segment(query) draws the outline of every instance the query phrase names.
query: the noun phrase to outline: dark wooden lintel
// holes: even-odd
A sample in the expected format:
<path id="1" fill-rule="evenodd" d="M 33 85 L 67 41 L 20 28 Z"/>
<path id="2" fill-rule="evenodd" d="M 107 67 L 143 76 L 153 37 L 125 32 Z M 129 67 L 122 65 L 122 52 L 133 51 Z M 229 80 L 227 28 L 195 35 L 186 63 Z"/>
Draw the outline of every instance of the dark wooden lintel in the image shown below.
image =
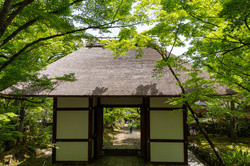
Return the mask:
<path id="1" fill-rule="evenodd" d="M 65 108 L 57 108 L 57 111 L 72 111 L 70 110 L 79 111 L 87 111 L 90 109 L 88 108 L 83 108 L 85 107 L 78 108 L 74 107 L 72 108 L 69 107 Z"/>
<path id="2" fill-rule="evenodd" d="M 87 142 L 90 140 L 88 139 L 56 139 L 56 142 Z"/>
<path id="3" fill-rule="evenodd" d="M 183 139 L 150 139 L 150 142 L 185 142 L 185 140 Z"/>
<path id="4" fill-rule="evenodd" d="M 150 110 L 155 111 L 153 110 L 162 111 L 169 111 L 176 110 L 185 109 L 182 107 L 169 108 L 165 107 L 151 107 Z"/>

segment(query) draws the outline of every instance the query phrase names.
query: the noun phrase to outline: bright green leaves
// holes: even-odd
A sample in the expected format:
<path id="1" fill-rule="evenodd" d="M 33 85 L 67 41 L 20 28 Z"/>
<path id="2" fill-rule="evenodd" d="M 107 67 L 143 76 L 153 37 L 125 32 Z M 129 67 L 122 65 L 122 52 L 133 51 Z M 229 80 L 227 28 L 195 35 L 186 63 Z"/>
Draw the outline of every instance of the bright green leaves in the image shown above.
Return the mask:
<path id="1" fill-rule="evenodd" d="M 16 130 L 17 123 L 14 122 L 18 119 L 18 115 L 12 112 L 6 112 L 2 110 L 4 110 L 2 101 L 0 101 L 1 104 L 0 109 L 0 142 L 1 142 L 0 146 L 1 150 L 3 148 L 2 145 L 3 145 L 2 142 L 5 141 L 11 140 L 15 140 L 15 137 L 19 137 L 21 133 L 17 131 Z"/>
<path id="2" fill-rule="evenodd" d="M 220 13 L 219 16 L 228 19 L 232 24 L 232 28 L 234 27 L 238 27 L 238 26 L 246 24 L 245 26 L 247 26 L 249 23 L 249 18 L 250 6 L 250 2 L 247 0 L 225 0 L 223 4 L 223 9 Z"/>
<path id="3" fill-rule="evenodd" d="M 70 3 L 74 0 L 47 0 L 43 1 L 40 2 L 43 2 L 44 6 L 43 9 L 47 11 L 47 12 L 60 11 L 60 13 L 65 13 L 63 14 L 68 15 L 69 13 Z"/>
<path id="4" fill-rule="evenodd" d="M 102 41 L 101 40 L 102 44 L 106 44 L 105 47 L 106 48 L 110 49 L 115 52 L 114 53 L 113 56 L 116 58 L 120 56 L 120 55 L 124 55 L 128 53 L 129 50 L 135 50 L 137 54 L 136 53 L 136 58 L 142 56 L 143 52 L 142 53 L 142 48 L 148 46 L 150 42 L 154 41 L 148 36 L 141 34 L 138 33 L 135 28 L 122 28 L 118 36 L 120 38 L 117 40 L 111 40 L 113 41 L 106 40 Z"/>
<path id="5" fill-rule="evenodd" d="M 166 61 L 166 59 L 161 59 L 155 62 L 156 63 L 155 68 L 153 71 L 153 76 L 158 77 L 162 77 L 164 75 L 164 71 L 169 70 L 168 67 L 171 66 L 175 69 L 177 70 L 175 71 L 184 69 L 180 64 L 181 61 L 180 61 L 179 57 L 177 57 L 169 56 Z M 179 75 L 176 72 L 177 76 Z"/>
<path id="6" fill-rule="evenodd" d="M 0 68 L 1 66 L 0 80 L 1 84 L 0 91 L 15 84 L 20 81 L 26 82 L 35 80 L 34 76 L 37 76 L 36 72 L 43 69 L 47 65 L 79 48 L 83 46 L 83 39 L 88 39 L 94 36 L 86 33 L 86 29 L 99 29 L 101 33 L 104 32 L 109 32 L 108 27 L 124 25 L 137 23 L 137 19 L 133 20 L 131 13 L 133 0 L 124 1 L 124 0 L 115 1 L 111 0 L 90 0 L 86 1 L 76 0 L 48 0 L 44 1 L 40 0 L 32 1 L 21 10 L 12 22 L 10 22 L 6 30 L 0 40 Z M 11 11 L 13 13 L 15 6 L 22 5 L 24 1 L 19 1 L 10 5 L 11 10 L 6 15 L 11 15 Z M 1 7 L 4 3 L 0 3 Z"/>
<path id="7" fill-rule="evenodd" d="M 80 6 L 76 8 L 77 12 L 76 11 L 77 14 L 73 16 L 74 20 L 78 23 L 84 25 L 103 25 L 108 24 L 112 22 L 114 24 L 124 24 L 129 23 L 131 17 L 130 15 L 131 7 L 134 1 L 133 0 L 123 1 L 125 0 L 114 1 L 110 0 L 106 1 L 102 0 L 97 1 L 95 0 L 89 0 L 84 2 L 83 1 L 83 6 Z"/>
<path id="8" fill-rule="evenodd" d="M 14 114 L 16 113 L 9 112 L 8 113 L 0 114 L 0 126 L 1 128 L 3 123 L 4 124 L 11 121 L 11 119 L 13 119 L 17 118 L 18 115 Z"/>

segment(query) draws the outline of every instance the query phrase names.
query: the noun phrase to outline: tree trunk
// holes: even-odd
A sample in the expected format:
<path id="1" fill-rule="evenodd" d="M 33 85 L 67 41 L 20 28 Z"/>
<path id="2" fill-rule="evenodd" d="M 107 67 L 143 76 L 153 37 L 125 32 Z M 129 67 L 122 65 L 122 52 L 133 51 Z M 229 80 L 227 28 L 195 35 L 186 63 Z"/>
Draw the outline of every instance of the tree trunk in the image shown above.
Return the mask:
<path id="1" fill-rule="evenodd" d="M 188 101 L 185 101 L 185 104 L 190 111 L 198 126 L 201 132 L 204 136 L 206 140 L 207 140 L 214 152 L 216 156 L 220 163 L 220 165 L 225 166 L 225 163 L 220 152 L 216 146 L 215 146 L 205 130 L 201 125 L 199 121 L 199 119 L 194 111 L 189 104 Z M 177 82 L 178 85 L 181 89 L 183 95 L 187 94 L 186 93 L 186 90 L 185 90 L 183 85 L 179 78 L 175 72 L 170 64 L 167 64 L 167 66 L 171 73 L 174 77 Z M 156 45 L 157 44 L 154 44 L 150 46 L 154 49 L 162 56 L 163 60 L 167 62 L 170 55 L 171 55 L 171 50 L 170 53 L 168 55 L 164 52 L 163 51 L 158 49 Z"/>
<path id="2" fill-rule="evenodd" d="M 231 137 L 230 135 L 231 139 L 231 140 L 233 143 L 237 143 L 237 121 L 236 116 L 232 116 L 234 117 L 231 117 Z M 235 104 L 233 100 L 231 102 L 231 110 L 235 110 Z"/>
<path id="3" fill-rule="evenodd" d="M 201 125 L 197 116 L 194 111 L 191 107 L 187 101 L 186 104 L 191 113 L 193 118 L 195 119 L 196 123 L 198 126 L 201 132 L 205 138 L 206 139 L 213 150 L 219 161 L 222 166 L 226 165 L 225 164 L 225 163 L 220 152 L 216 146 L 214 144 L 205 130 Z"/>

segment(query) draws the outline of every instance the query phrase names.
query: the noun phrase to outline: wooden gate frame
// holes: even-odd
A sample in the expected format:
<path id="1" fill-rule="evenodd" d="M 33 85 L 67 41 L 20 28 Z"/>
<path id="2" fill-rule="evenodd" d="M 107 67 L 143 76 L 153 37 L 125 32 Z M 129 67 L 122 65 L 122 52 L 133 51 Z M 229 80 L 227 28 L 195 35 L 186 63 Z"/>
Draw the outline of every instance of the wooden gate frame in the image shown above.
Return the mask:
<path id="1" fill-rule="evenodd" d="M 93 113 L 93 109 L 103 109 L 103 107 L 141 107 L 141 147 L 142 155 L 147 161 L 151 161 L 150 156 L 150 142 L 184 142 L 184 162 L 150 162 L 156 164 L 173 164 L 188 165 L 188 153 L 187 148 L 188 144 L 187 139 L 187 109 L 185 105 L 179 108 L 158 108 L 150 107 L 150 97 L 143 97 L 143 103 L 135 105 L 125 105 L 127 106 L 119 105 L 100 105 L 100 97 L 98 97 L 97 102 L 97 106 L 93 108 L 93 98 L 89 96 L 89 107 L 81 108 L 57 108 L 57 97 L 53 97 L 53 136 L 52 143 L 61 142 L 88 142 L 88 161 L 56 161 L 56 149 L 54 146 L 52 149 L 52 164 L 60 163 L 65 164 L 84 164 L 88 163 L 92 161 L 92 153 L 94 152 L 92 148 L 92 141 L 95 141 L 97 129 L 96 131 L 96 122 L 92 127 Z M 150 111 L 157 110 L 169 111 L 177 109 L 183 109 L 183 136 L 184 136 L 183 140 L 165 139 L 150 139 Z M 88 139 L 56 139 L 57 117 L 57 111 L 61 110 L 70 110 L 89 111 L 89 124 Z M 97 148 L 94 142 L 95 152 Z M 92 131 L 94 127 L 94 134 L 93 136 Z M 96 114 L 93 115 L 96 116 Z M 98 156 L 93 156 L 96 157 Z"/>
<path id="2" fill-rule="evenodd" d="M 146 97 L 146 112 L 147 124 L 146 122 L 147 128 L 147 158 L 150 163 L 157 164 L 165 164 L 184 165 L 188 165 L 188 149 L 187 132 L 188 128 L 187 127 L 187 109 L 185 105 L 184 105 L 181 107 L 177 108 L 157 107 L 150 107 L 150 97 Z M 168 111 L 179 110 L 177 109 L 182 109 L 183 111 L 183 139 L 150 139 L 150 111 Z M 184 150 L 183 148 L 184 154 L 184 162 L 151 162 L 150 147 L 150 143 L 152 142 L 183 142 L 184 144 Z"/>
<path id="3" fill-rule="evenodd" d="M 58 108 L 57 105 L 57 97 L 53 97 L 53 131 L 52 142 L 53 144 L 59 142 L 88 142 L 88 161 L 56 161 L 56 148 L 57 147 L 53 146 L 52 151 L 52 164 L 84 164 L 88 163 L 92 161 L 92 141 L 94 137 L 92 133 L 93 125 L 92 127 L 93 121 L 93 99 L 92 97 L 88 97 L 89 101 L 89 105 L 88 107 L 70 108 L 71 107 L 63 108 Z M 66 110 L 83 111 L 89 111 L 88 122 L 89 122 L 88 139 L 57 139 L 57 112 L 60 111 L 68 111 Z"/>
<path id="4" fill-rule="evenodd" d="M 97 103 L 96 109 L 98 109 L 98 108 L 103 111 L 104 106 L 105 107 L 112 108 L 118 107 L 122 108 L 131 107 L 136 107 L 141 109 L 141 114 L 140 118 L 141 126 L 141 152 L 142 156 L 146 159 L 147 148 L 146 147 L 146 130 L 147 132 L 146 125 L 146 119 L 143 119 L 142 115 L 143 113 L 145 117 L 145 100 L 143 97 L 143 103 L 141 104 L 135 104 L 123 105 L 107 104 L 100 104 L 100 98 L 98 98 Z M 96 141 L 95 146 L 95 150 L 101 149 L 103 148 L 98 147 Z M 102 125 L 102 131 L 103 129 L 103 122 L 101 123 Z M 97 153 L 97 156 L 95 156 L 95 158 L 99 157 Z M 95 131 L 96 134 L 100 131 Z M 102 134 L 102 139 L 103 137 L 103 132 Z M 97 129 L 97 127 L 94 128 Z M 103 117 L 103 112 L 102 115 Z M 96 135 L 94 136 L 97 137 Z M 144 134 L 143 132 L 144 130 Z M 102 144 L 101 146 L 103 146 Z M 98 153 L 100 152 L 96 152 Z"/>

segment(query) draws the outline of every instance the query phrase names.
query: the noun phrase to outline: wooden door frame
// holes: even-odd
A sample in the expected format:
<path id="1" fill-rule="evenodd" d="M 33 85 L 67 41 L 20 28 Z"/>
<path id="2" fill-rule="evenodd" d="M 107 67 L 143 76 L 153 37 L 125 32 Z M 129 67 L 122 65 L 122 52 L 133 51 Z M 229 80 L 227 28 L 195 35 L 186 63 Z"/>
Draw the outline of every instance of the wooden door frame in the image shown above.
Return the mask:
<path id="1" fill-rule="evenodd" d="M 146 140 L 147 129 L 146 122 L 147 122 L 145 117 L 144 115 L 144 119 L 142 115 L 143 113 L 145 116 L 145 102 L 142 103 L 144 104 L 139 104 L 119 105 L 104 105 L 100 104 L 100 98 L 99 100 L 96 108 L 99 108 L 102 112 L 102 116 L 104 115 L 103 110 L 103 108 L 126 108 L 130 107 L 135 108 L 140 108 L 141 113 L 140 115 L 140 119 L 141 127 L 140 134 L 141 138 L 140 143 L 140 150 L 142 154 L 146 160 L 145 154 L 144 156 L 143 153 L 145 153 L 146 154 L 148 150 L 147 151 Z M 103 130 L 104 130 L 103 126 L 103 121 L 102 122 L 102 123 L 98 123 L 100 126 L 100 124 L 102 125 L 101 130 L 102 128 L 102 143 L 103 143 Z M 102 145 L 102 147 L 98 147 L 97 142 L 95 142 L 95 149 L 102 149 L 103 146 L 103 144 Z M 95 154 L 95 158 L 98 158 L 99 156 Z M 96 120 L 94 124 L 97 126 Z M 143 127 L 145 132 L 144 134 L 143 132 Z M 145 151 L 143 152 L 142 150 L 144 149 Z M 95 153 L 98 153 L 96 150 Z M 95 127 L 96 129 L 99 127 Z M 98 134 L 97 132 L 94 133 Z M 144 123 L 144 124 L 142 123 L 143 121 Z M 95 136 L 98 137 L 98 135 Z M 144 98 L 143 99 L 144 101 Z M 103 120 L 103 117 L 102 119 Z"/>
<path id="2" fill-rule="evenodd" d="M 53 97 L 53 126 L 52 143 L 54 144 L 58 142 L 88 142 L 88 161 L 56 161 L 56 148 L 54 145 L 52 148 L 52 164 L 85 164 L 92 161 L 92 141 L 93 137 L 92 132 L 92 128 L 93 110 L 93 99 L 92 97 L 88 97 L 89 101 L 88 107 L 74 108 L 66 107 L 68 108 L 59 108 L 57 107 L 58 103 L 58 101 L 57 97 Z M 89 113 L 88 119 L 89 123 L 88 135 L 88 139 L 57 139 L 57 112 L 60 111 L 68 111 L 66 110 L 83 111 L 88 111 Z M 68 97 L 66 96 L 61 96 L 64 97 Z"/>
<path id="3" fill-rule="evenodd" d="M 150 97 L 147 97 L 146 100 L 146 107 L 147 131 L 147 159 L 150 163 L 157 164 L 164 164 L 184 165 L 188 165 L 188 150 L 187 131 L 188 129 L 187 124 L 187 107 L 184 105 L 180 107 L 175 108 L 171 108 L 163 107 L 164 108 L 156 107 L 151 107 L 150 104 Z M 183 114 L 183 118 L 182 116 L 183 122 L 183 139 L 178 140 L 176 139 L 151 139 L 150 136 L 150 112 L 153 111 L 169 111 L 178 110 L 182 110 Z M 150 143 L 152 142 L 182 142 L 184 145 L 183 153 L 184 157 L 184 161 L 182 162 L 151 162 L 150 147 Z"/>

